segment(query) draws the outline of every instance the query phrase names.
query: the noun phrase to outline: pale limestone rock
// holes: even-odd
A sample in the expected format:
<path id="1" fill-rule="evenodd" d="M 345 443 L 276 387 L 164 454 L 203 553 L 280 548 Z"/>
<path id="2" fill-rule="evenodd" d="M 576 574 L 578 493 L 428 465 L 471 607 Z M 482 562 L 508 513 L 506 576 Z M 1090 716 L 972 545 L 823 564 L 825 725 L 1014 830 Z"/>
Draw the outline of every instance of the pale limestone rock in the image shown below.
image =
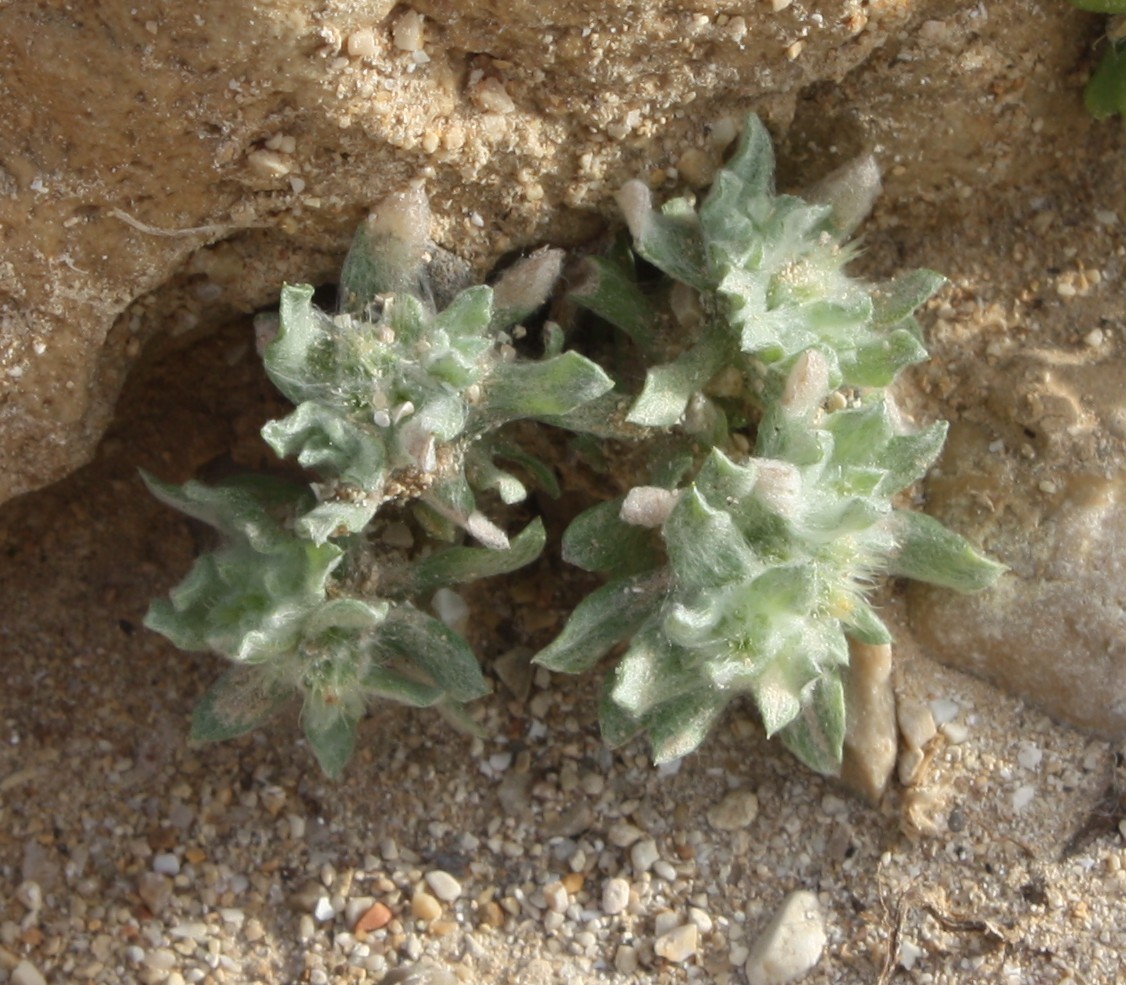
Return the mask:
<path id="1" fill-rule="evenodd" d="M 820 958 L 827 939 L 824 928 L 820 905 L 815 894 L 808 891 L 796 891 L 789 894 L 755 941 L 745 967 L 749 985 L 786 985 L 799 979 L 814 967 Z"/>
<path id="2" fill-rule="evenodd" d="M 850 661 L 846 682 L 847 721 L 841 777 L 844 784 L 874 804 L 882 798 L 896 761 L 897 745 L 895 698 L 891 680 L 892 650 L 890 645 L 871 645 L 850 641 Z"/>
<path id="3" fill-rule="evenodd" d="M 1088 349 L 1070 353 L 1058 349 L 1024 352 L 988 370 L 989 399 L 967 420 L 953 428 L 942 465 L 927 485 L 934 513 L 1012 569 L 994 588 L 970 597 L 920 586 L 912 588 L 910 618 L 917 636 L 935 657 L 986 678 L 1024 697 L 1060 720 L 1113 736 L 1126 734 L 1126 386 L 1126 362 Z"/>
<path id="4" fill-rule="evenodd" d="M 699 936 L 699 927 L 693 923 L 688 923 L 674 928 L 658 937 L 654 943 L 654 951 L 657 956 L 675 964 L 681 963 L 696 954 Z"/>
<path id="5" fill-rule="evenodd" d="M 698 18 L 684 24 L 680 0 L 642 0 L 626 8 L 580 0 L 515 0 L 498 8 L 456 0 L 434 0 L 417 9 L 388 0 L 365 2 L 360 19 L 348 3 L 315 10 L 297 0 L 165 4 L 149 22 L 126 0 L 106 0 L 71 20 L 40 4 L 0 4 L 0 225 L 5 239 L 0 274 L 0 501 L 58 478 L 88 459 L 111 418 L 120 388 L 147 341 L 171 334 L 199 333 L 275 302 L 280 283 L 334 279 L 357 220 L 371 205 L 426 170 L 433 200 L 449 204 L 433 235 L 482 270 L 505 252 L 544 242 L 567 246 L 589 239 L 615 211 L 611 195 L 627 179 L 680 160 L 690 181 L 704 181 L 711 153 L 733 138 L 732 106 L 752 107 L 784 135 L 802 93 L 818 82 L 846 78 L 917 16 L 913 5 L 813 4 L 800 59 L 789 61 L 778 15 L 752 5 L 738 17 Z M 851 112 L 846 151 L 887 143 L 891 118 L 903 141 L 929 132 L 909 118 L 919 94 L 896 79 L 894 98 L 871 123 Z M 1057 79 L 1073 66 L 1078 20 L 1062 9 L 1057 19 L 1036 22 L 1037 59 L 1046 78 Z M 813 144 L 838 144 L 841 113 L 818 110 Z M 955 146 L 954 166 L 996 171 L 995 155 Z M 1013 148 L 1026 172 L 1041 159 Z M 1048 101 L 1039 110 L 1045 119 L 1067 118 Z M 966 112 L 978 126 L 979 107 L 965 92 Z M 911 171 L 893 193 L 913 196 Z M 932 152 L 926 158 L 940 177 L 946 164 Z M 708 51 L 707 59 L 686 57 L 686 47 Z M 993 44 L 1024 43 L 1010 31 Z M 929 74 L 918 83 L 930 94 L 936 84 Z M 626 140 L 606 139 L 628 124 Z"/>

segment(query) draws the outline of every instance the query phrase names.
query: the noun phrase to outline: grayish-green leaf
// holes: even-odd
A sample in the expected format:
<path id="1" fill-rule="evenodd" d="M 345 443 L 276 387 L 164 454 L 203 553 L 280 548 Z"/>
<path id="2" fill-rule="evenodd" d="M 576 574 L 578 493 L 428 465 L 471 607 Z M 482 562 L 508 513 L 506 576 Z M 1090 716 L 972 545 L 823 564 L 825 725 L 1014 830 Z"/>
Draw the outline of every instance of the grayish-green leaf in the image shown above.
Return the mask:
<path id="1" fill-rule="evenodd" d="M 898 547 L 890 560 L 889 569 L 892 574 L 938 585 L 961 592 L 974 592 L 990 587 L 1008 568 L 983 556 L 963 537 L 926 514 L 896 509 L 894 531 Z"/>
<path id="2" fill-rule="evenodd" d="M 568 673 L 579 673 L 592 667 L 614 646 L 632 635 L 657 612 L 663 600 L 665 586 L 662 581 L 649 574 L 640 574 L 611 582 L 590 594 L 575 608 L 559 636 L 535 656 L 534 662 L 553 671 Z"/>
<path id="3" fill-rule="evenodd" d="M 456 701 L 469 701 L 487 694 L 489 690 L 473 652 L 462 637 L 439 621 L 410 606 L 400 605 L 391 609 L 379 632 L 379 644 L 399 656 L 409 665 L 422 671 L 439 687 Z"/>
<path id="4" fill-rule="evenodd" d="M 612 390 L 613 382 L 598 365 L 572 350 L 557 357 L 539 362 L 501 364 L 488 381 L 486 413 L 495 421 L 506 421 L 566 414 Z"/>
<path id="5" fill-rule="evenodd" d="M 282 709 L 293 696 L 293 688 L 274 679 L 260 667 L 243 665 L 229 668 L 211 687 L 195 706 L 192 719 L 191 740 L 205 742 L 224 741 L 247 733 L 265 722 Z"/>
<path id="6" fill-rule="evenodd" d="M 535 560 L 541 553 L 547 539 L 541 519 L 537 518 L 530 523 L 513 539 L 507 549 L 499 550 L 469 547 L 453 547 L 440 550 L 412 565 L 406 590 L 413 594 L 426 594 L 439 587 L 474 581 L 515 571 Z"/>
<path id="7" fill-rule="evenodd" d="M 655 568 L 662 556 L 654 531 L 622 522 L 618 517 L 624 497 L 619 497 L 584 511 L 572 521 L 563 535 L 562 554 L 564 560 L 588 571 L 609 572 L 618 578 Z"/>
<path id="8" fill-rule="evenodd" d="M 321 768 L 328 777 L 335 779 L 341 775 L 354 750 L 358 720 L 341 709 L 327 705 L 320 696 L 310 695 L 302 714 L 303 729 L 308 742 Z"/>

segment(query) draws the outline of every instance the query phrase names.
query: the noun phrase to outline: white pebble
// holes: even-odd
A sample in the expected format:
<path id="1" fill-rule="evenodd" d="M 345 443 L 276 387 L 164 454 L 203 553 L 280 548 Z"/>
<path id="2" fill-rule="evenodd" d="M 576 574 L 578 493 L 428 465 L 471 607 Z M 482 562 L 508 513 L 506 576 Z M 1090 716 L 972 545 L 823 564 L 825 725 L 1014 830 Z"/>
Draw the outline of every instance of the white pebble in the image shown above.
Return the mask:
<path id="1" fill-rule="evenodd" d="M 1025 741 L 1021 743 L 1017 756 L 1017 760 L 1020 766 L 1027 770 L 1035 770 L 1040 764 L 1043 757 L 1043 750 L 1033 743 Z"/>
<path id="2" fill-rule="evenodd" d="M 654 952 L 660 957 L 672 963 L 681 963 L 696 953 L 698 945 L 699 929 L 694 923 L 679 926 L 657 938 L 654 943 Z"/>
<path id="3" fill-rule="evenodd" d="M 713 928 L 713 921 L 709 914 L 705 911 L 697 907 L 689 907 L 689 919 L 699 930 L 703 935 L 711 932 Z"/>
<path id="4" fill-rule="evenodd" d="M 602 911 L 607 915 L 615 915 L 621 913 L 629 903 L 630 893 L 630 885 L 624 878 L 611 878 L 604 884 L 602 896 Z"/>
<path id="5" fill-rule="evenodd" d="M 631 849 L 630 856 L 635 873 L 639 874 L 649 871 L 653 865 L 660 857 L 655 841 L 651 839 L 644 839 L 634 844 Z"/>
<path id="6" fill-rule="evenodd" d="M 16 899 L 28 910 L 33 913 L 41 909 L 43 900 L 41 887 L 37 882 L 29 880 L 20 884 L 16 891 Z"/>
<path id="7" fill-rule="evenodd" d="M 960 745 L 967 741 L 970 733 L 968 726 L 959 722 L 948 722 L 943 726 L 941 731 L 949 744 L 954 745 Z"/>
<path id="8" fill-rule="evenodd" d="M 435 870 L 426 874 L 425 881 L 437 898 L 445 902 L 451 902 L 458 899 L 462 892 L 462 886 L 453 876 L 442 870 Z"/>
<path id="9" fill-rule="evenodd" d="M 827 939 L 824 928 L 819 902 L 812 892 L 799 890 L 789 894 L 754 943 L 745 968 L 749 985 L 785 985 L 796 980 L 815 966 L 819 960 Z"/>
<path id="10" fill-rule="evenodd" d="M 374 905 L 376 901 L 374 897 L 370 896 L 359 896 L 348 899 L 344 908 L 345 920 L 348 927 L 353 928 L 364 914 L 368 912 Z"/>
<path id="11" fill-rule="evenodd" d="M 560 881 L 556 880 L 545 886 L 543 892 L 546 904 L 549 910 L 555 913 L 563 913 L 570 904 L 570 897 L 566 888 Z"/>
<path id="12" fill-rule="evenodd" d="M 620 848 L 628 848 L 644 836 L 644 832 L 635 826 L 627 822 L 618 822 L 611 826 L 607 833 L 607 838 L 610 844 Z"/>
<path id="13" fill-rule="evenodd" d="M 1036 788 L 1031 785 L 1021 785 L 1014 793 L 1012 797 L 1012 807 L 1015 812 L 1021 812 L 1031 803 L 1035 796 Z"/>
<path id="14" fill-rule="evenodd" d="M 902 940 L 900 944 L 899 955 L 899 963 L 905 970 L 910 971 L 914 968 L 919 958 L 923 956 L 925 952 L 910 940 Z"/>
<path id="15" fill-rule="evenodd" d="M 959 705 L 953 700 L 942 698 L 936 698 L 929 702 L 934 721 L 939 726 L 948 723 L 958 716 L 961 710 Z"/>
<path id="16" fill-rule="evenodd" d="M 354 58 L 364 58 L 374 56 L 377 50 L 374 32 L 370 29 L 360 29 L 353 32 L 347 37 L 345 47 L 348 56 Z"/>
<path id="17" fill-rule="evenodd" d="M 472 90 L 471 97 L 474 102 L 482 111 L 501 115 L 511 113 L 515 110 L 515 103 L 507 92 L 504 85 L 499 79 L 491 78 L 485 78 Z"/>
<path id="18" fill-rule="evenodd" d="M 674 866 L 666 860 L 662 859 L 658 859 L 652 866 L 653 873 L 660 878 L 668 882 L 672 882 L 676 880 L 678 873 Z"/>
<path id="19" fill-rule="evenodd" d="M 470 612 L 469 607 L 463 597 L 450 589 L 442 587 L 438 589 L 434 594 L 432 602 L 435 612 L 443 623 L 450 628 L 458 632 L 464 632 L 469 620 Z"/>
<path id="20" fill-rule="evenodd" d="M 299 920 L 298 935 L 299 942 L 303 943 L 307 943 L 313 939 L 315 935 L 315 924 L 312 917 L 308 914 L 302 914 Z"/>
<path id="21" fill-rule="evenodd" d="M 13 985 L 46 985 L 46 980 L 42 973 L 32 964 L 26 960 L 21 960 L 10 973 L 9 982 Z"/>
<path id="22" fill-rule="evenodd" d="M 327 896 L 321 896 L 316 901 L 313 913 L 314 918 L 322 923 L 333 919 L 336 915 L 335 911 L 330 900 Z"/>
<path id="23" fill-rule="evenodd" d="M 154 872 L 164 875 L 170 876 L 174 876 L 178 875 L 181 869 L 181 865 L 179 857 L 173 853 L 161 853 L 154 856 L 152 863 L 152 868 Z"/>
<path id="24" fill-rule="evenodd" d="M 262 148 L 250 152 L 247 156 L 247 162 L 250 168 L 261 177 L 266 178 L 284 177 L 293 169 L 293 161 L 286 155 L 280 152 Z"/>
<path id="25" fill-rule="evenodd" d="M 727 793 L 721 801 L 707 809 L 707 819 L 712 827 L 721 831 L 735 831 L 747 827 L 756 819 L 759 807 L 757 796 L 754 792 L 744 789 L 736 789 Z"/>
<path id="26" fill-rule="evenodd" d="M 423 16 L 416 11 L 407 9 L 396 21 L 392 29 L 393 42 L 396 48 L 403 51 L 413 52 L 421 50 L 423 46 Z"/>
<path id="27" fill-rule="evenodd" d="M 171 970 L 176 964 L 178 959 L 176 954 L 170 948 L 158 948 L 149 952 L 145 957 L 143 962 L 146 967 L 155 970 Z"/>

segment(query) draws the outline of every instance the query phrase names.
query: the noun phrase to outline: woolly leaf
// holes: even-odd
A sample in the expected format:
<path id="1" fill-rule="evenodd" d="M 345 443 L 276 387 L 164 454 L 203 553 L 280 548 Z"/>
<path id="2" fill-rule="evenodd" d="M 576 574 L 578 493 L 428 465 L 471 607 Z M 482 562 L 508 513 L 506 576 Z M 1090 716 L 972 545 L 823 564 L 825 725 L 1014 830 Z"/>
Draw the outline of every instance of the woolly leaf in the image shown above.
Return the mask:
<path id="1" fill-rule="evenodd" d="M 840 771 L 846 723 L 845 693 L 839 672 L 834 670 L 819 677 L 803 695 L 801 711 L 780 733 L 781 740 L 800 761 L 817 772 L 826 775 L 837 775 Z"/>
<path id="2" fill-rule="evenodd" d="M 335 378 L 338 372 L 335 337 L 338 330 L 332 319 L 311 304 L 314 290 L 310 285 L 286 285 L 281 291 L 278 334 L 265 348 L 262 361 L 273 384 L 294 404 L 324 397 L 327 383 Z"/>
<path id="3" fill-rule="evenodd" d="M 331 539 L 362 531 L 372 519 L 378 508 L 379 500 L 371 495 L 354 501 L 350 499 L 333 499 L 323 502 L 297 520 L 294 525 L 295 532 L 319 545 Z"/>
<path id="4" fill-rule="evenodd" d="M 936 293 L 947 280 L 943 275 L 926 269 L 918 269 L 899 276 L 873 290 L 872 297 L 874 302 L 872 324 L 876 329 L 889 328 L 902 322 L 922 304 Z"/>
<path id="5" fill-rule="evenodd" d="M 647 714 L 645 722 L 651 745 L 654 763 L 658 765 L 684 756 L 696 750 L 725 709 L 726 701 L 710 687 L 705 687 L 680 695 Z"/>
<path id="6" fill-rule="evenodd" d="M 693 586 L 718 586 L 748 578 L 762 566 L 747 545 L 729 513 L 709 506 L 695 488 L 683 494 L 663 528 L 671 567 L 681 582 Z"/>
<path id="7" fill-rule="evenodd" d="M 662 584 L 648 574 L 641 574 L 611 582 L 590 594 L 575 608 L 559 636 L 535 656 L 534 663 L 553 671 L 568 673 L 579 673 L 592 667 L 615 645 L 635 633 L 659 608 L 663 599 Z"/>
<path id="8" fill-rule="evenodd" d="M 369 492 L 379 492 L 386 478 L 386 450 L 383 439 L 375 425 L 361 426 L 349 416 L 334 407 L 318 401 L 305 401 L 285 418 L 268 422 L 262 429 L 262 436 L 280 457 L 295 456 L 301 465 L 329 477 L 336 477 L 352 483 Z"/>
<path id="9" fill-rule="evenodd" d="M 302 714 L 302 724 L 307 741 L 323 772 L 332 779 L 338 778 L 351 757 L 355 745 L 358 720 L 341 709 L 333 707 L 318 695 L 310 695 Z"/>
<path id="10" fill-rule="evenodd" d="M 609 392 L 613 387 L 613 382 L 597 364 L 573 351 L 545 361 L 530 363 L 505 363 L 498 367 L 487 383 L 487 414 L 497 421 L 508 421 L 532 417 L 548 417 L 565 414 Z"/>
<path id="11" fill-rule="evenodd" d="M 733 355 L 732 347 L 718 328 L 707 329 L 702 339 L 670 363 L 649 369 L 643 391 L 632 406 L 627 419 L 632 423 L 653 427 L 671 427 L 680 421 L 692 396 L 700 391 L 716 373 L 730 363 Z"/>
<path id="12" fill-rule="evenodd" d="M 601 257 L 587 257 L 580 271 L 583 280 L 568 293 L 570 298 L 625 333 L 647 354 L 652 353 L 655 345 L 654 326 L 657 320 L 657 315 L 652 305 L 635 281 L 626 276 L 618 266 Z"/>
<path id="13" fill-rule="evenodd" d="M 660 562 L 661 554 L 654 531 L 622 522 L 619 515 L 624 497 L 619 497 L 584 511 L 572 521 L 563 535 L 562 554 L 564 560 L 585 570 L 608 572 L 620 577 L 652 569 Z"/>
<path id="14" fill-rule="evenodd" d="M 974 592 L 991 586 L 1008 568 L 983 556 L 962 536 L 950 530 L 929 515 L 903 510 L 895 510 L 894 532 L 898 546 L 890 560 L 889 569 L 892 574 L 930 583 L 962 592 Z"/>
<path id="15" fill-rule="evenodd" d="M 467 701 L 486 695 L 489 690 L 473 652 L 462 637 L 439 621 L 406 604 L 392 608 L 382 626 L 378 637 L 380 645 L 399 656 L 409 666 L 417 668 L 455 701 Z"/>
<path id="16" fill-rule="evenodd" d="M 534 561 L 541 554 L 546 538 L 542 522 L 538 517 L 512 540 L 508 548 L 499 550 L 469 547 L 453 547 L 438 551 L 412 565 L 405 590 L 412 594 L 426 594 L 439 587 L 473 581 L 514 571 Z"/>
<path id="17" fill-rule="evenodd" d="M 211 687 L 195 706 L 192 719 L 191 740 L 205 742 L 223 741 L 243 735 L 267 721 L 283 708 L 293 696 L 293 689 L 271 678 L 256 666 L 236 666 L 228 669 Z"/>

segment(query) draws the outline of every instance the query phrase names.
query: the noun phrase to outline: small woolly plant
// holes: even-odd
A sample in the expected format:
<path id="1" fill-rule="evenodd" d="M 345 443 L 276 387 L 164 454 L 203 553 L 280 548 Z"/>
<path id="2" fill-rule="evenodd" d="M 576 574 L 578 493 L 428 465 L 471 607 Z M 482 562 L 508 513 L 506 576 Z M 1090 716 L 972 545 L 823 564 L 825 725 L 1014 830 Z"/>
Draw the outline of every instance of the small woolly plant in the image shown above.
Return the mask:
<path id="1" fill-rule="evenodd" d="M 926 357 L 913 312 L 943 281 L 924 270 L 873 287 L 847 275 L 848 239 L 880 190 L 876 164 L 867 157 L 825 180 L 808 201 L 774 192 L 772 147 L 764 126 L 752 115 L 736 152 L 700 205 L 678 198 L 656 210 L 645 185 L 631 181 L 618 196 L 633 246 L 584 261 L 570 296 L 631 338 L 647 370 L 639 393 L 564 345 L 562 331 L 548 322 L 543 359 L 520 357 L 512 343 L 560 277 L 562 254 L 546 249 L 512 266 L 494 286 L 474 285 L 437 300 L 428 277 L 430 212 L 420 185 L 388 198 L 359 230 L 342 272 L 340 314 L 318 311 L 309 286 L 283 288 L 279 316 L 257 323 L 266 371 L 296 409 L 261 432 L 273 449 L 314 473 L 307 487 L 256 475 L 213 487 L 146 480 L 157 497 L 216 528 L 222 540 L 145 620 L 183 649 L 216 651 L 234 664 L 198 705 L 192 731 L 200 740 L 232 737 L 255 727 L 298 693 L 306 737 L 325 772 L 339 774 L 353 749 L 358 721 L 374 697 L 438 707 L 457 719 L 462 705 L 488 689 L 466 640 L 450 628 L 448 587 L 515 570 L 540 555 L 546 535 L 537 519 L 512 539 L 480 509 L 479 496 L 510 505 L 527 497 L 525 485 L 502 461 L 553 489 L 553 470 L 520 448 L 505 425 L 522 418 L 569 429 L 589 444 L 602 438 L 643 443 L 642 454 L 615 459 L 616 444 L 601 449 L 604 462 L 647 460 L 647 476 L 615 476 L 629 493 L 581 512 L 563 534 L 563 558 L 608 580 L 577 606 L 559 636 L 534 658 L 540 665 L 562 672 L 586 671 L 621 645 L 625 652 L 610 670 L 600 709 L 604 736 L 613 746 L 646 732 L 659 762 L 694 750 L 733 697 L 751 694 L 767 728 L 815 770 L 838 771 L 844 732 L 848 639 L 885 644 L 891 636 L 866 594 L 885 573 L 917 578 L 965 591 L 988 586 L 1003 570 L 931 518 L 899 508 L 894 498 L 923 476 L 942 448 L 946 425 L 910 428 L 887 389 L 899 372 Z M 422 538 L 389 536 L 388 509 L 409 511 Z M 645 263 L 664 276 L 656 286 L 640 276 Z"/>
<path id="2" fill-rule="evenodd" d="M 386 200 L 358 232 L 341 277 L 342 314 L 331 316 L 313 306 L 310 286 L 286 286 L 277 318 L 258 325 L 260 347 L 270 378 L 296 406 L 292 413 L 263 427 L 263 437 L 280 456 L 294 458 L 317 477 L 305 488 L 264 476 L 242 477 L 213 488 L 192 481 L 178 488 L 145 475 L 149 488 L 163 501 L 217 529 L 222 546 L 201 558 L 169 598 L 152 603 L 145 623 L 183 649 L 215 651 L 235 664 L 206 695 L 193 716 L 193 737 L 206 741 L 233 737 L 258 726 L 297 694 L 303 699 L 302 722 L 309 744 L 326 773 L 338 774 L 352 752 L 358 722 L 372 698 L 384 697 L 414 705 L 440 705 L 448 711 L 488 691 L 476 659 L 463 637 L 425 611 L 422 603 L 449 586 L 511 571 L 537 558 L 546 539 L 539 519 L 512 540 L 477 508 L 477 493 L 491 489 L 507 504 L 525 498 L 525 485 L 495 459 L 515 461 L 550 486 L 555 480 L 548 467 L 502 440 L 502 426 L 517 419 L 546 418 L 565 424 L 568 414 L 612 388 L 602 369 L 575 352 L 554 352 L 542 360 L 519 359 L 506 332 L 545 301 L 560 271 L 560 253 L 546 250 L 513 266 L 495 286 L 469 286 L 438 311 L 426 275 L 429 211 L 421 186 Z M 376 536 L 371 526 L 379 508 L 392 503 L 413 507 L 424 531 L 450 542 L 462 531 L 484 544 L 415 552 Z"/>
<path id="3" fill-rule="evenodd" d="M 838 772 L 847 715 L 842 676 L 848 664 L 848 639 L 887 644 L 892 637 L 865 595 L 877 576 L 903 575 L 966 591 L 985 587 L 1003 570 L 929 517 L 895 508 L 892 497 L 922 477 L 943 447 L 944 423 L 916 431 L 906 425 L 886 389 L 902 368 L 926 357 L 912 312 L 943 280 L 923 270 L 873 288 L 848 276 L 843 267 L 854 253 L 844 242 L 878 192 L 878 172 L 866 158 L 826 182 L 818 205 L 773 192 L 773 150 L 764 126 L 752 116 L 737 151 L 697 210 L 686 198 L 653 210 L 647 187 L 633 181 L 618 196 L 638 255 L 670 278 L 665 311 L 646 301 L 627 267 L 598 262 L 575 298 L 652 348 L 688 336 L 675 357 L 650 369 L 627 420 L 656 429 L 677 429 L 706 450 L 690 460 L 678 451 L 653 469 L 665 479 L 581 514 L 564 535 L 564 558 L 611 579 L 579 605 L 559 637 L 537 655 L 536 662 L 556 671 L 584 671 L 623 642 L 627 650 L 609 674 L 601 709 L 603 735 L 614 746 L 645 731 L 660 762 L 694 750 L 733 697 L 752 695 L 769 735 L 777 734 L 802 761 L 820 772 Z"/>

